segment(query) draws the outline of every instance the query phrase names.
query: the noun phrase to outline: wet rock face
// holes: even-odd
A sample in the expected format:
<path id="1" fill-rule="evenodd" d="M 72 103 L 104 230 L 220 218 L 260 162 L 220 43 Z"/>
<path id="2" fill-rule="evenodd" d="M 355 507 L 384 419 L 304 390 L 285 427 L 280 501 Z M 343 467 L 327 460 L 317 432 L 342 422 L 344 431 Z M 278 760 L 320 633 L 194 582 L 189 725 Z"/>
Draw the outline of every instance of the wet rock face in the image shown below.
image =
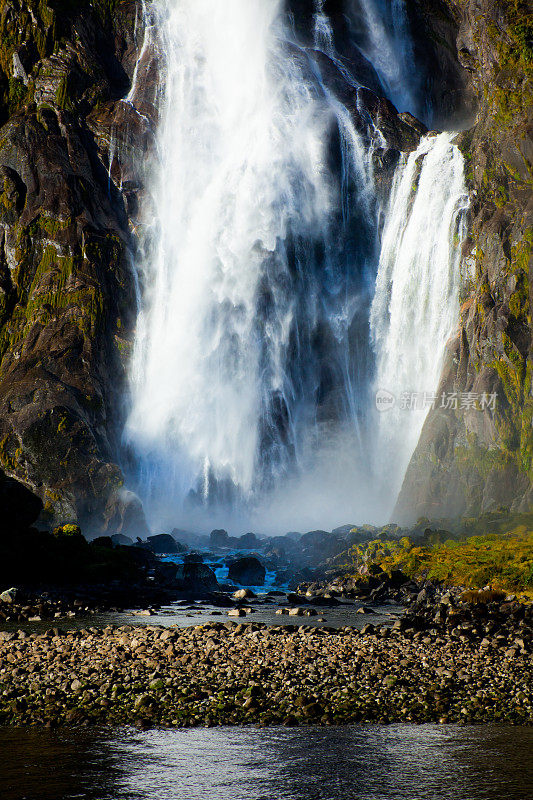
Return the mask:
<path id="1" fill-rule="evenodd" d="M 45 518 L 51 522 L 91 518 L 93 531 L 124 530 L 123 521 L 129 518 L 144 534 L 142 514 L 131 513 L 130 505 L 118 496 L 124 478 L 115 462 L 126 356 L 131 344 L 135 305 L 130 259 L 131 245 L 123 199 L 108 178 L 107 167 L 86 119 L 98 105 L 113 103 L 127 92 L 133 63 L 135 3 L 50 2 L 3 4 L 0 19 L 3 47 L 0 63 L 0 90 L 5 79 L 11 88 L 8 99 L 0 97 L 0 117 L 5 123 L 0 131 L 0 467 L 35 491 L 45 504 Z"/>
<path id="2" fill-rule="evenodd" d="M 464 67 L 458 54 L 457 38 L 459 25 L 460 7 L 464 5 L 451 0 L 414 0 L 405 4 L 412 36 L 414 60 L 414 67 L 417 71 L 419 79 L 419 92 L 424 99 L 426 112 L 431 119 L 431 127 L 461 130 L 469 121 L 473 121 L 476 109 L 476 95 L 469 72 Z M 493 0 L 493 6 L 497 6 L 500 0 Z"/>
<path id="3" fill-rule="evenodd" d="M 356 84 L 350 82 L 331 58 L 316 50 L 308 51 L 306 58 L 312 58 L 319 69 L 322 81 L 327 88 L 348 110 L 355 128 L 362 138 L 365 147 L 372 150 L 372 158 L 375 190 L 379 201 L 385 205 L 388 199 L 395 171 L 402 153 L 410 153 L 418 147 L 421 138 L 427 131 L 425 125 L 409 113 L 400 113 L 393 103 L 384 97 L 384 89 L 373 67 L 357 49 L 351 49 L 347 57 L 347 63 Z"/>
<path id="4" fill-rule="evenodd" d="M 495 409 L 459 411 L 436 409 L 430 412 L 404 482 L 394 517 L 407 522 L 422 516 L 438 517 L 475 514 L 505 505 L 517 510 L 528 510 L 533 499 L 531 480 L 533 457 L 533 397 L 531 391 L 531 363 L 530 270 L 533 241 L 533 210 L 531 202 L 531 173 L 533 154 L 531 47 L 524 33 L 529 15 L 526 4 L 485 0 L 481 2 L 445 3 L 449 15 L 456 21 L 456 56 L 469 76 L 470 90 L 477 98 L 477 123 L 457 139 L 465 157 L 466 176 L 471 192 L 471 235 L 463 251 L 463 270 L 469 277 L 463 293 L 459 330 L 455 340 L 451 341 L 438 393 L 451 391 L 496 394 Z M 425 7 L 428 24 L 439 26 L 430 5 Z"/>

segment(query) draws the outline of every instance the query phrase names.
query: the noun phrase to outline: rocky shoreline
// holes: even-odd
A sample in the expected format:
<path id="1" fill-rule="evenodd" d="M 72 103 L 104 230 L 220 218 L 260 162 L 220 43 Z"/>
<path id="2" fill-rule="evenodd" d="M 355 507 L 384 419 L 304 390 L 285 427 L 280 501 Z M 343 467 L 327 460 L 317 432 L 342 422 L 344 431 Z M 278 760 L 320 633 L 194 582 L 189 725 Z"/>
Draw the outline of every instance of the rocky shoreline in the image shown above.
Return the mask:
<path id="1" fill-rule="evenodd" d="M 147 624 L 91 626 L 91 615 L 133 606 L 148 616 L 172 597 L 177 612 L 192 601 L 184 593 L 144 581 L 128 586 L 117 580 L 107 587 L 58 588 L 32 594 L 26 590 L 7 590 L 0 595 L 0 616 L 12 630 L 0 631 L 0 725 L 124 725 L 177 727 L 254 724 L 262 725 L 345 724 L 357 722 L 466 723 L 503 722 L 520 725 L 533 725 L 533 605 L 496 590 L 470 591 L 448 587 L 436 580 L 413 581 L 397 569 L 387 574 L 374 565 L 366 575 L 340 575 L 299 585 L 296 592 L 273 590 L 258 596 L 246 587 L 233 592 L 203 590 L 200 601 L 219 608 L 217 621 L 186 627 Z M 298 624 L 247 622 L 250 614 L 268 610 Z M 341 610 L 350 624 L 335 628 L 320 624 L 331 609 Z M 48 621 L 59 627 L 43 632 L 43 625 L 31 630 L 25 623 Z M 397 609 L 394 614 L 376 613 L 378 605 Z M 374 614 L 373 625 L 361 619 L 360 612 Z M 201 562 L 184 562 L 191 568 L 204 567 Z M 68 630 L 70 616 L 81 619 Z M 25 630 L 13 630 L 14 624 L 24 624 Z"/>
<path id="2" fill-rule="evenodd" d="M 251 724 L 267 725 L 344 724 L 357 722 L 468 723 L 503 722 L 520 725 L 533 725 L 533 701 L 532 606 L 512 603 L 464 603 L 450 625 L 432 621 L 421 631 L 423 614 L 407 616 L 390 628 L 366 625 L 361 632 L 349 626 L 339 630 L 302 625 L 272 626 L 221 621 L 183 629 L 148 626 L 113 626 L 74 631 L 51 630 L 43 634 L 20 632 L 0 633 L 0 725 L 124 725 L 176 727 Z"/>

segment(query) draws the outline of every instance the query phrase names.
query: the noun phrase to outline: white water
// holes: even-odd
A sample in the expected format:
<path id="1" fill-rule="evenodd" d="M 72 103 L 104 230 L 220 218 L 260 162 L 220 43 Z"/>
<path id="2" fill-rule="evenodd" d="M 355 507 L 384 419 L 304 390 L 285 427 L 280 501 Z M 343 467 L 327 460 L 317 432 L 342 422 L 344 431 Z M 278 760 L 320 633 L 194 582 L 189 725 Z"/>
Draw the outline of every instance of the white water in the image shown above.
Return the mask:
<path id="1" fill-rule="evenodd" d="M 408 111 L 423 120 L 423 110 L 419 101 L 419 83 L 405 6 L 405 0 L 352 0 L 354 13 L 363 15 L 365 37 L 361 49 L 376 70 L 388 97 L 401 112 Z"/>
<path id="2" fill-rule="evenodd" d="M 314 22 L 314 43 L 317 48 L 330 57 L 335 58 L 334 36 L 329 18 L 324 11 L 324 0 L 314 0 L 315 7 Z"/>
<path id="3" fill-rule="evenodd" d="M 314 525 L 340 524 L 355 513 L 368 489 L 356 485 L 362 438 L 360 426 L 368 367 L 367 347 L 353 324 L 367 319 L 374 238 L 373 193 L 370 161 L 345 109 L 323 89 L 317 66 L 288 44 L 282 0 L 159 0 L 149 8 L 158 33 L 163 75 L 158 141 L 159 161 L 151 187 L 156 211 L 151 230 L 156 246 L 141 268 L 145 290 L 132 367 L 132 409 L 124 436 L 139 460 L 138 488 L 152 521 L 175 525 L 193 517 L 198 509 L 213 508 L 213 519 L 224 525 L 215 508 L 233 503 L 262 509 L 271 526 L 300 524 L 307 500 L 312 508 Z M 331 31 L 318 4 L 315 31 L 317 45 L 333 48 Z M 331 170 L 331 146 L 337 140 L 339 171 Z M 357 243 L 347 244 L 347 231 L 357 226 Z"/>
<path id="4" fill-rule="evenodd" d="M 384 229 L 375 295 L 371 311 L 371 334 L 377 358 L 376 390 L 384 390 L 395 395 L 397 405 L 379 415 L 379 438 L 376 453 L 376 472 L 382 476 L 385 495 L 393 505 L 401 485 L 402 479 L 416 445 L 442 370 L 446 342 L 454 332 L 459 318 L 460 263 L 461 247 L 465 232 L 464 215 L 469 202 L 464 181 L 463 158 L 458 148 L 451 143 L 453 133 L 424 137 L 419 147 L 397 170 Z M 419 410 L 402 409 L 402 393 L 418 393 Z M 424 392 L 428 404 L 424 407 Z"/>

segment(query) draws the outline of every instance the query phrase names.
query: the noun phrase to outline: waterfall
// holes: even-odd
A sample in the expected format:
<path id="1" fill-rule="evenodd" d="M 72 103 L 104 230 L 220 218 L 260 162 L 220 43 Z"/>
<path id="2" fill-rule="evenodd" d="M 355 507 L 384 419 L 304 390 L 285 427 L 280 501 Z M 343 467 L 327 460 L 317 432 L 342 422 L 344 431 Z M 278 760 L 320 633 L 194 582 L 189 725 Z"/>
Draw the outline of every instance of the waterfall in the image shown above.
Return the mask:
<path id="1" fill-rule="evenodd" d="M 378 445 L 376 449 L 376 471 L 381 477 L 389 504 L 394 503 L 411 456 L 417 443 L 424 420 L 433 402 L 440 406 L 441 398 L 434 398 L 443 364 L 445 345 L 455 328 L 459 317 L 459 293 L 462 279 L 460 267 L 461 246 L 465 233 L 465 213 L 468 206 L 468 195 L 464 184 L 463 158 L 458 148 L 452 144 L 453 133 L 426 136 L 416 151 L 400 164 L 396 173 L 385 224 L 375 294 L 371 310 L 371 334 L 377 357 L 376 389 L 395 403 L 380 414 L 378 422 Z"/>
<path id="2" fill-rule="evenodd" d="M 414 54 L 405 4 L 405 0 L 352 0 L 352 12 L 358 19 L 362 17 L 362 29 L 359 40 L 361 50 L 372 64 L 380 79 L 388 97 L 401 112 L 407 111 L 424 120 L 424 105 L 420 102 L 418 74 L 414 59 Z"/>
<path id="3" fill-rule="evenodd" d="M 157 163 L 150 187 L 153 208 L 148 255 L 138 266 L 144 294 L 139 316 L 131 376 L 132 406 L 124 436 L 138 466 L 134 481 L 152 521 L 177 524 L 212 512 L 212 519 L 223 525 L 230 508 L 264 510 L 281 525 L 300 524 L 307 509 L 312 525 L 346 522 L 369 494 L 357 467 L 364 459 L 364 421 L 371 373 L 371 355 L 368 343 L 368 317 L 375 266 L 376 214 L 370 158 L 344 107 L 324 89 L 317 62 L 291 38 L 282 0 L 159 0 L 147 6 L 158 40 L 161 76 Z M 333 49 L 333 39 L 320 3 L 316 3 L 315 46 Z"/>
<path id="4" fill-rule="evenodd" d="M 317 48 L 330 57 L 335 57 L 334 36 L 329 18 L 324 11 L 324 0 L 314 0 L 315 4 L 314 25 L 314 43 Z"/>

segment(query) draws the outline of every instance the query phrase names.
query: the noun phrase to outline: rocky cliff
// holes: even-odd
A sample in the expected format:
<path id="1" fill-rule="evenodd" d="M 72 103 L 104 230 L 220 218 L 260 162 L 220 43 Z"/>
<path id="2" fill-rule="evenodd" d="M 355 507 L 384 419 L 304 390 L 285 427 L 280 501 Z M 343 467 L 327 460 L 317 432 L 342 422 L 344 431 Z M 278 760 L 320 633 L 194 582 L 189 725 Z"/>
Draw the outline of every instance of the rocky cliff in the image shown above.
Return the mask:
<path id="1" fill-rule="evenodd" d="M 437 407 L 430 412 L 404 481 L 394 517 L 404 520 L 425 516 L 432 518 L 465 514 L 471 515 L 503 505 L 527 511 L 533 501 L 533 413 L 530 304 L 533 203 L 532 195 L 533 127 L 531 112 L 533 105 L 533 18 L 528 4 L 519 0 L 446 0 L 411 4 L 418 26 L 444 63 L 455 58 L 462 66 L 467 95 L 476 99 L 476 121 L 458 140 L 466 161 L 471 200 L 471 233 L 464 250 L 463 268 L 471 276 L 465 287 L 457 335 L 451 343 L 439 390 L 480 399 L 483 393 L 496 394 L 495 408 L 444 409 Z M 450 32 L 454 32 L 454 47 L 450 47 Z"/>
<path id="2" fill-rule="evenodd" d="M 132 246 L 124 200 L 110 179 L 101 143 L 115 122 L 114 106 L 128 91 L 136 56 L 135 3 L 106 0 L 1 0 L 0 5 L 0 217 L 0 468 L 33 489 L 43 500 L 45 520 L 92 519 L 97 529 L 118 528 L 139 512 L 122 490 L 123 476 L 116 460 L 125 365 L 135 313 L 135 298 L 131 259 Z"/>

